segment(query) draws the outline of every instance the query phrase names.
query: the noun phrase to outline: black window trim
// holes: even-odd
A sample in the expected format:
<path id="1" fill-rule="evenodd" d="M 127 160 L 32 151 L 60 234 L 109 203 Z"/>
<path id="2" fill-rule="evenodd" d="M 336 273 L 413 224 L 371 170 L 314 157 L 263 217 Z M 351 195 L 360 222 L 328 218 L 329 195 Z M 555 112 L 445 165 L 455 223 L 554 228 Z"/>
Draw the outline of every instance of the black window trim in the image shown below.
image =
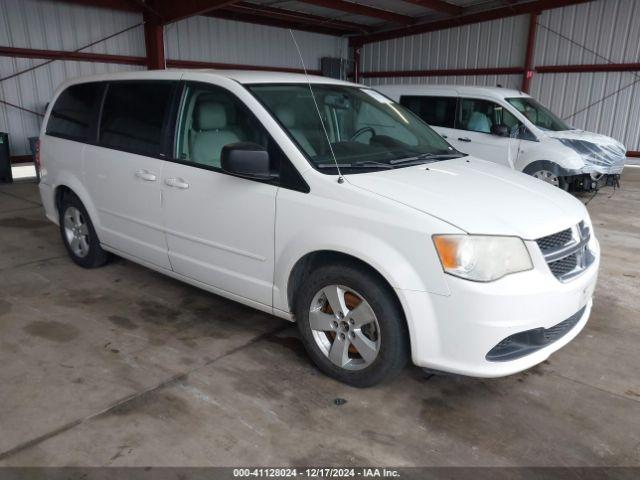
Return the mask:
<path id="1" fill-rule="evenodd" d="M 172 108 L 175 101 L 176 91 L 179 85 L 179 80 L 173 79 L 127 79 L 125 80 L 114 80 L 106 81 L 107 86 L 104 90 L 103 96 L 99 112 L 94 145 L 103 148 L 111 150 L 134 154 L 150 158 L 156 158 L 160 160 L 167 160 L 167 136 L 169 132 L 168 128 L 171 121 Z M 156 155 L 151 155 L 146 152 L 141 152 L 135 149 L 130 149 L 105 145 L 101 143 L 100 132 L 104 108 L 109 89 L 112 84 L 131 84 L 133 83 L 166 83 L 173 84 L 169 106 L 166 110 L 161 130 L 160 152 Z"/>
<path id="2" fill-rule="evenodd" d="M 177 93 L 174 97 L 172 104 L 172 108 L 171 129 L 168 133 L 168 155 L 162 159 L 170 162 L 186 166 L 214 172 L 260 183 L 264 183 L 270 185 L 296 191 L 303 193 L 310 193 L 310 188 L 308 184 L 288 157 L 263 124 L 245 103 L 237 95 L 221 85 L 202 81 L 192 80 L 181 80 L 177 89 Z M 263 127 L 270 140 L 277 146 L 281 153 L 282 157 L 278 175 L 271 179 L 260 180 L 237 176 L 220 168 L 203 164 L 188 160 L 184 160 L 177 157 L 177 144 L 178 130 L 180 126 L 180 116 L 187 91 L 187 86 L 195 84 L 210 88 L 212 87 L 221 89 L 231 96 L 248 110 L 254 116 L 256 121 Z M 284 184 L 281 175 L 283 163 L 288 163 L 287 168 L 292 170 L 293 176 L 298 177 L 290 184 Z"/>

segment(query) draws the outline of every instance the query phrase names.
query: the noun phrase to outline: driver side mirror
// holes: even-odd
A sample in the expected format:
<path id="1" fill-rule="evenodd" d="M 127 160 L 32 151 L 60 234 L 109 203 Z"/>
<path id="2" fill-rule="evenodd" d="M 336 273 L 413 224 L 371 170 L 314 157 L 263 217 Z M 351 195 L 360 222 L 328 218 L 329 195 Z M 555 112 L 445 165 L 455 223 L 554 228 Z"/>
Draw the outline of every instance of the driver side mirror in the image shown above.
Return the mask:
<path id="1" fill-rule="evenodd" d="M 269 180 L 277 176 L 271 173 L 270 168 L 269 154 L 265 148 L 260 145 L 249 142 L 238 142 L 226 145 L 222 148 L 221 155 L 221 168 L 226 172 L 241 177 L 256 180 Z"/>
<path id="2" fill-rule="evenodd" d="M 496 124 L 491 126 L 491 133 L 495 135 L 503 137 L 507 137 L 510 136 L 509 128 L 506 125 L 502 124 Z"/>

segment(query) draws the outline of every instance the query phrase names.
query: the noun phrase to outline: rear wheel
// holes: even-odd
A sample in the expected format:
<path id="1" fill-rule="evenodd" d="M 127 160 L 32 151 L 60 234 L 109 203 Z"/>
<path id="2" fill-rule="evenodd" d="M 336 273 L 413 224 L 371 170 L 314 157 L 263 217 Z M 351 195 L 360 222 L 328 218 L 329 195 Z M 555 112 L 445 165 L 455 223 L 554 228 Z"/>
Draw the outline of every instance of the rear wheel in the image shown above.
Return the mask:
<path id="1" fill-rule="evenodd" d="M 394 296 L 378 277 L 357 266 L 329 265 L 320 268 L 309 275 L 303 283 L 297 296 L 295 312 L 300 332 L 307 351 L 320 370 L 339 381 L 358 387 L 367 387 L 394 376 L 403 368 L 409 358 L 409 344 L 404 317 Z"/>
<path id="2" fill-rule="evenodd" d="M 65 246 L 70 257 L 77 264 L 85 268 L 95 268 L 104 265 L 108 259 L 108 254 L 102 249 L 90 218 L 84 206 L 77 196 L 72 193 L 67 193 L 61 201 L 59 222 L 61 235 Z"/>

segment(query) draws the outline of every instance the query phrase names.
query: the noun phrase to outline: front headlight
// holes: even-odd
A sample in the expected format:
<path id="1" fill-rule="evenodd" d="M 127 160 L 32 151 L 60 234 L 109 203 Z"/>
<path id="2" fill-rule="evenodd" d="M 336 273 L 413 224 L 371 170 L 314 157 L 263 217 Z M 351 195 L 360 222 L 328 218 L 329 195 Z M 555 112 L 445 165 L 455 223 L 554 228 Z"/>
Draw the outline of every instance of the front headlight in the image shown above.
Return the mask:
<path id="1" fill-rule="evenodd" d="M 434 235 L 433 240 L 444 271 L 455 276 L 475 281 L 485 282 L 497 280 L 509 274 L 529 270 L 533 268 L 532 262 L 528 251 L 522 239 L 517 237 L 501 236 L 467 235 Z"/>

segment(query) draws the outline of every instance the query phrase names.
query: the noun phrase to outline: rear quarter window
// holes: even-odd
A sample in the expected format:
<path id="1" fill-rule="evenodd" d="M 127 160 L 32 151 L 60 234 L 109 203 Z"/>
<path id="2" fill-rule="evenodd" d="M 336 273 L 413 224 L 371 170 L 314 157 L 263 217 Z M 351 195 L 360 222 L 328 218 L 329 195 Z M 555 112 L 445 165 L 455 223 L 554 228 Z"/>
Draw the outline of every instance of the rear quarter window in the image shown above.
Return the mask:
<path id="1" fill-rule="evenodd" d="M 60 94 L 53 107 L 47 125 L 46 134 L 83 142 L 89 141 L 102 90 L 102 84 L 96 83 L 86 83 L 71 86 Z"/>

